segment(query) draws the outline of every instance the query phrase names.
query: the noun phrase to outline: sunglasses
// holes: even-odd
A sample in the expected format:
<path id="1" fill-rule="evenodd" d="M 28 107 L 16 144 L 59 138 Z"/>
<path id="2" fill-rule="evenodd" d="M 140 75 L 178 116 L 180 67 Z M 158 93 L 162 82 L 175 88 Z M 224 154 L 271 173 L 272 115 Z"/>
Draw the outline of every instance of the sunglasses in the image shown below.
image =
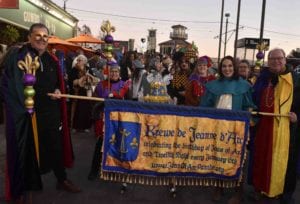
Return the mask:
<path id="1" fill-rule="evenodd" d="M 41 41 L 48 42 L 49 38 L 49 36 L 47 35 L 36 34 L 35 33 L 34 38 L 36 41 Z"/>

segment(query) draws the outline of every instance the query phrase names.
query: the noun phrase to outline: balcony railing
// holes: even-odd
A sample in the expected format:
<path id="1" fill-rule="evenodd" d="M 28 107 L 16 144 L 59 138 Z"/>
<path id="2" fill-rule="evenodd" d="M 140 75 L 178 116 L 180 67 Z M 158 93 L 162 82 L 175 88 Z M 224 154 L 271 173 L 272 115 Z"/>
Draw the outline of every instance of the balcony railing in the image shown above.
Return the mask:
<path id="1" fill-rule="evenodd" d="M 170 37 L 171 39 L 176 38 L 182 39 L 186 40 L 188 38 L 188 34 L 184 33 L 175 33 L 171 32 L 170 35 Z"/>

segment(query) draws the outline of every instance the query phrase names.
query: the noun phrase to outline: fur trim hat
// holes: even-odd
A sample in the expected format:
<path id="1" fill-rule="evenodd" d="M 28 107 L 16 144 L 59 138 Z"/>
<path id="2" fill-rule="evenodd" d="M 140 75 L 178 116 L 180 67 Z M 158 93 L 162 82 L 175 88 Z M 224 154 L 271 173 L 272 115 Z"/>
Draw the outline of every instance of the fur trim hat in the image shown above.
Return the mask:
<path id="1" fill-rule="evenodd" d="M 198 58 L 197 63 L 200 64 L 205 64 L 208 66 L 206 67 L 211 67 L 212 65 L 212 61 L 209 57 L 205 55 L 206 56 L 202 56 Z"/>

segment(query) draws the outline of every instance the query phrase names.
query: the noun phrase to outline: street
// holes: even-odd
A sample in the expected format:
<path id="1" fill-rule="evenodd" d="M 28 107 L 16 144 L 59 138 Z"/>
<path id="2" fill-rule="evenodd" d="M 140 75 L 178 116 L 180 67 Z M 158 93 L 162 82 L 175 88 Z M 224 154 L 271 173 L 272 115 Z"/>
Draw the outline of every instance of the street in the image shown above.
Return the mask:
<path id="1" fill-rule="evenodd" d="M 162 203 L 166 204 L 170 203 L 191 204 L 202 203 L 206 204 L 215 203 L 211 201 L 212 188 L 189 186 L 182 186 L 178 187 L 178 191 L 176 197 L 173 197 L 169 192 L 169 186 L 149 186 L 134 184 L 129 184 L 127 189 L 123 195 L 120 192 L 121 183 L 110 182 L 101 180 L 91 181 L 87 179 L 96 140 L 93 135 L 92 131 L 89 133 L 72 133 L 73 145 L 75 156 L 75 165 L 73 169 L 68 169 L 67 171 L 69 179 L 82 188 L 82 192 L 77 194 L 76 194 L 55 190 L 56 180 L 52 173 L 42 176 L 44 188 L 42 191 L 33 193 L 33 204 L 63 204 L 68 203 L 77 204 L 90 203 L 88 204 L 105 203 L 113 204 L 126 203 L 134 204 L 145 203 Z M 0 196 L 3 197 L 4 193 L 4 172 L 5 145 L 4 134 L 4 126 L 0 124 L 0 183 Z M 268 203 L 275 204 L 280 202 L 275 200 L 265 199 L 259 202 L 253 202 L 248 197 L 251 191 L 251 187 L 245 184 L 245 194 L 243 203 Z M 232 189 L 227 189 L 220 203 L 226 203 L 232 194 L 233 193 Z M 295 203 L 300 203 L 300 189 L 298 184 L 296 193 L 294 194 Z M 2 199 L 0 203 L 5 203 Z"/>

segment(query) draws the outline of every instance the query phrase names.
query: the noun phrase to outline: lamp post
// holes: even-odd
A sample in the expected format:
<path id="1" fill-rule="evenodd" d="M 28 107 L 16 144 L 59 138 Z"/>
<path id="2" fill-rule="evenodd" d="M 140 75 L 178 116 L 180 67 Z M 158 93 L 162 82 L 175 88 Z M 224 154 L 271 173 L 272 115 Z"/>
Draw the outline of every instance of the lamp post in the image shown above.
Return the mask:
<path id="1" fill-rule="evenodd" d="M 225 33 L 224 48 L 224 58 L 226 54 L 227 37 L 227 33 L 228 25 L 228 19 L 230 16 L 230 14 L 229 13 L 225 13 L 226 21 Z"/>

